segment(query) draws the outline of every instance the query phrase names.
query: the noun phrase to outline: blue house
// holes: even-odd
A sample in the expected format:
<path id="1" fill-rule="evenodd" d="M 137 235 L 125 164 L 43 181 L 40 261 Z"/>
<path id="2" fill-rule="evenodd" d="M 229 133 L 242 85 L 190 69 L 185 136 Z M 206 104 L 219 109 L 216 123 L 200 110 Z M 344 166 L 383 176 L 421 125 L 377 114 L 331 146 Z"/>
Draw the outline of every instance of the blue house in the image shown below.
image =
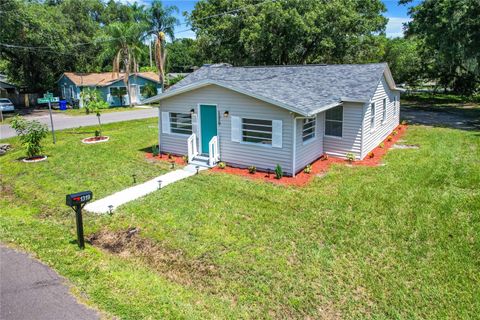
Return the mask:
<path id="1" fill-rule="evenodd" d="M 61 98 L 65 100 L 72 105 L 79 102 L 81 108 L 80 98 L 80 94 L 83 88 L 92 88 L 100 91 L 104 99 L 111 107 L 129 105 L 130 99 L 134 105 L 141 104 L 145 97 L 144 89 L 147 84 L 154 85 L 157 90 L 157 94 L 161 93 L 161 85 L 158 78 L 158 74 L 151 72 L 145 72 L 133 73 L 129 76 L 130 90 L 130 96 L 127 92 L 127 88 L 124 82 L 124 73 L 118 73 L 107 72 L 97 73 L 83 73 L 67 72 L 62 75 L 58 81 L 58 87 Z"/>

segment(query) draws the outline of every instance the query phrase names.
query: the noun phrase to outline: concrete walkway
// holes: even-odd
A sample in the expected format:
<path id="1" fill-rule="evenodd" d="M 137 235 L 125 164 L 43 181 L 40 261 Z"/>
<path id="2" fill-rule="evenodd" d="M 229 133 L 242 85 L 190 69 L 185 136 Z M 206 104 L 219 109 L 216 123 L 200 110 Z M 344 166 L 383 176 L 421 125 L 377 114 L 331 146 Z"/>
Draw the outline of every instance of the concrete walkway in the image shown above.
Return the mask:
<path id="1" fill-rule="evenodd" d="M 30 319 L 47 320 L 54 319 L 73 320 L 82 319 L 87 320 L 100 319 L 99 315 L 96 311 L 78 303 L 74 297 L 69 293 L 68 287 L 64 284 L 64 280 L 52 269 L 26 254 L 0 245 L 0 319 L 5 320 L 19 320 Z"/>
<path id="2" fill-rule="evenodd" d="M 196 174 L 196 166 L 192 165 L 188 165 L 182 169 L 176 170 L 157 177 L 146 182 L 123 190 L 106 197 L 90 203 L 85 206 L 85 210 L 94 213 L 103 214 L 114 210 L 121 205 L 139 198 L 158 190 L 160 187 L 159 181 L 161 181 L 161 189 L 168 185 Z M 203 167 L 199 167 L 199 170 L 206 170 L 207 168 Z"/>
<path id="3" fill-rule="evenodd" d="M 158 108 L 139 108 L 134 110 L 105 113 L 101 115 L 102 124 L 149 118 L 156 117 L 158 116 Z M 59 130 L 79 127 L 84 126 L 98 125 L 98 120 L 95 114 L 79 116 L 73 116 L 55 112 L 53 114 L 54 130 Z M 36 112 L 30 115 L 24 116 L 29 120 L 36 120 L 47 125 L 51 130 L 49 114 L 45 111 L 40 112 Z M 16 136 L 16 132 L 11 128 L 9 124 L 0 125 L 0 139 L 4 139 Z"/>

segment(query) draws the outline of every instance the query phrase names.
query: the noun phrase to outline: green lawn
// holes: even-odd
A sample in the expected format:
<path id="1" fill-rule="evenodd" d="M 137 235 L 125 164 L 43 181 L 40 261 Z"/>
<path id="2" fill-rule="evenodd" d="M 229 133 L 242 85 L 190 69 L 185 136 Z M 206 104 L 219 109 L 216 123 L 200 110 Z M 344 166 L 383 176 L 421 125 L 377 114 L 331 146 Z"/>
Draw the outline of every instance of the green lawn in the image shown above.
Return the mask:
<path id="1" fill-rule="evenodd" d="M 82 252 L 76 248 L 73 211 L 64 205 L 66 193 L 88 189 L 98 198 L 131 185 L 133 172 L 143 181 L 169 170 L 167 164 L 154 164 L 144 160 L 143 150 L 156 142 L 155 119 L 105 125 L 104 132 L 112 137 L 110 142 L 94 145 L 82 145 L 79 140 L 92 134 L 71 130 L 60 133 L 56 147 L 47 143 L 48 162 L 27 164 L 16 161 L 23 154 L 15 139 L 10 140 L 17 149 L 0 158 L 2 193 L 0 204 L 0 241 L 33 253 L 72 282 L 75 293 L 87 303 L 111 315 L 124 319 L 193 318 L 405 318 L 476 318 L 480 310 L 480 132 L 411 126 L 404 137 L 406 143 L 421 145 L 419 150 L 391 150 L 384 160 L 387 165 L 382 167 L 358 167 L 334 166 L 324 178 L 317 178 L 305 187 L 284 187 L 220 173 L 204 172 L 121 207 L 111 216 L 85 216 L 86 233 L 123 231 L 130 227 L 139 227 L 139 245 L 119 254 L 114 254 L 90 245 Z"/>

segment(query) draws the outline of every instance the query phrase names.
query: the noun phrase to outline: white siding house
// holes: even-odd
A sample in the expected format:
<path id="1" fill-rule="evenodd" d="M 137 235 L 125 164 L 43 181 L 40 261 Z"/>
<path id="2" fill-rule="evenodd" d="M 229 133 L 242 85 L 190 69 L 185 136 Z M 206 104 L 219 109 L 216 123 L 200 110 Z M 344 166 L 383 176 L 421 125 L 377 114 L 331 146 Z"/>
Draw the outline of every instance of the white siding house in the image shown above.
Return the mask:
<path id="1" fill-rule="evenodd" d="M 278 163 L 286 175 L 293 175 L 320 157 L 324 153 L 339 157 L 345 157 L 347 153 L 352 153 L 361 160 L 399 124 L 399 93 L 386 64 L 348 65 L 317 65 L 266 67 L 233 67 L 221 64 L 203 67 L 181 81 L 164 93 L 146 100 L 147 103 L 159 102 L 159 143 L 161 151 L 181 155 L 188 155 L 190 162 L 200 165 L 212 166 L 221 160 L 232 166 L 242 167 L 255 166 L 261 170 L 273 170 Z M 371 114 L 372 103 L 376 106 L 373 121 Z"/>

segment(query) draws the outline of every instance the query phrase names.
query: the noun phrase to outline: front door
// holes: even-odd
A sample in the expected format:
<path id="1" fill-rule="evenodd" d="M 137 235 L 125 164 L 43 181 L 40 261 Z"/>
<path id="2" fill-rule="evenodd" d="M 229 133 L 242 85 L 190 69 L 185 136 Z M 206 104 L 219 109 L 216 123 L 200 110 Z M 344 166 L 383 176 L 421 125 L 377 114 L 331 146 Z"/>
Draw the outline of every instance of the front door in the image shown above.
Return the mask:
<path id="1" fill-rule="evenodd" d="M 201 154 L 209 154 L 209 143 L 212 138 L 217 135 L 217 113 L 215 105 L 200 105 L 200 117 L 201 139 Z"/>

